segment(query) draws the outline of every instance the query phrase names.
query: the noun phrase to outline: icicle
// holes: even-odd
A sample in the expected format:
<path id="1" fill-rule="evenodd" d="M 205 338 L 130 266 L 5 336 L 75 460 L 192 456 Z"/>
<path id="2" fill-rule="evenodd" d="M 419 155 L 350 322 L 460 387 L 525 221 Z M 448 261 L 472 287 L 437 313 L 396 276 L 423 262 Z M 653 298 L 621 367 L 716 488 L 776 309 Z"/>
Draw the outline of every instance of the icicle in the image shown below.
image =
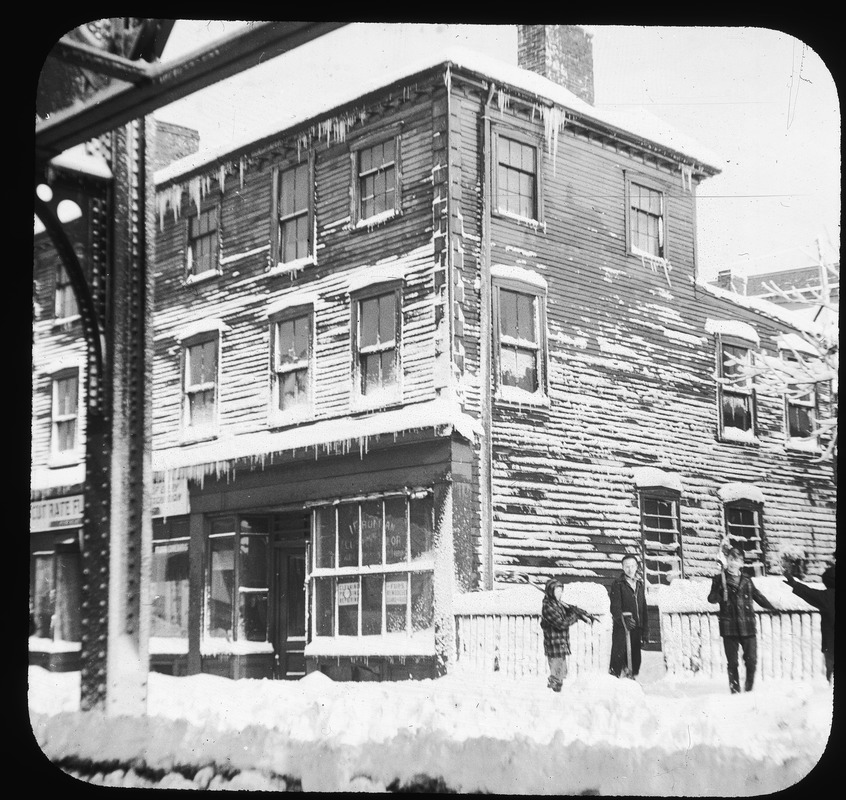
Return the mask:
<path id="1" fill-rule="evenodd" d="M 246 163 L 246 157 L 242 155 L 239 160 L 239 172 L 240 188 L 243 189 L 244 185 L 244 178 Z"/>
<path id="2" fill-rule="evenodd" d="M 692 193 L 692 167 L 688 165 L 680 165 L 682 188 L 685 192 Z"/>
<path id="3" fill-rule="evenodd" d="M 448 95 L 451 91 L 451 66 L 452 65 L 448 64 L 444 76 L 444 82 Z"/>
<path id="4" fill-rule="evenodd" d="M 224 192 L 226 169 L 225 165 L 220 165 L 218 174 L 218 178 L 219 190 L 222 195 Z"/>

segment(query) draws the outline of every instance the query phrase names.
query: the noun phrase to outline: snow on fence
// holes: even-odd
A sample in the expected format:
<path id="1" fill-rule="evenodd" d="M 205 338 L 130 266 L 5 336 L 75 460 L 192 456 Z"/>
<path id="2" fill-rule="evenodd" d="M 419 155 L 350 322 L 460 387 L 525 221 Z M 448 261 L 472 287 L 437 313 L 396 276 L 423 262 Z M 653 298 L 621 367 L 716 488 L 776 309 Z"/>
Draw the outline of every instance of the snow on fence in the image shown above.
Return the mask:
<path id="1" fill-rule="evenodd" d="M 539 622 L 543 593 L 533 586 L 514 585 L 508 587 L 459 595 L 454 598 L 456 637 L 455 670 L 466 672 L 499 672 L 510 677 L 547 675 L 548 667 L 543 648 L 543 637 Z M 589 613 L 601 615 L 600 620 L 592 623 L 578 622 L 569 629 L 571 654 L 568 660 L 569 675 L 593 672 L 607 672 L 610 654 L 611 624 L 607 591 L 600 584 L 586 583 L 564 584 L 562 601 L 580 606 Z"/>
<path id="2" fill-rule="evenodd" d="M 819 612 L 794 594 L 779 576 L 753 578 L 756 587 L 782 613 L 774 614 L 756 607 L 758 639 L 758 661 L 756 679 L 805 679 L 826 676 L 821 649 Z M 700 674 L 707 677 L 726 675 L 726 661 L 718 621 L 718 606 L 707 602 L 711 581 L 676 579 L 657 595 L 660 614 L 662 648 L 667 672 L 672 675 Z M 741 654 L 740 661 L 742 675 L 743 663 Z"/>

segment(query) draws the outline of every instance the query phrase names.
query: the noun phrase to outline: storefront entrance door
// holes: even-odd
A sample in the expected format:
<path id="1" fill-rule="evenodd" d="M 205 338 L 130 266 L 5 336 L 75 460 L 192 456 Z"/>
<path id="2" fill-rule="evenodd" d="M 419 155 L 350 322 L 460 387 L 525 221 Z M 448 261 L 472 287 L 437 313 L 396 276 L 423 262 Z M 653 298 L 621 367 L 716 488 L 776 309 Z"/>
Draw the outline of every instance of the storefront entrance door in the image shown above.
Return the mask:
<path id="1" fill-rule="evenodd" d="M 277 529 L 274 539 L 273 556 L 274 599 L 273 608 L 274 629 L 272 634 L 275 653 L 274 678 L 297 680 L 305 674 L 304 648 L 306 641 L 305 612 L 306 605 L 305 586 L 305 537 L 309 519 L 307 514 L 289 518 L 287 514 L 282 520 L 282 527 Z"/>

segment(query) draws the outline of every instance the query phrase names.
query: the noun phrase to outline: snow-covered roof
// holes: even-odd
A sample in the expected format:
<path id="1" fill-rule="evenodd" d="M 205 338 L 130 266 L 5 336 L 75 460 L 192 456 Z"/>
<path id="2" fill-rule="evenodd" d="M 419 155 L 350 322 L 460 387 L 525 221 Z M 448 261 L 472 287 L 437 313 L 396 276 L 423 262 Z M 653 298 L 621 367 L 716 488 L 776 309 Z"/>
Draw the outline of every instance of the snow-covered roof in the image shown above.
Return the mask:
<path id="1" fill-rule="evenodd" d="M 101 156 L 87 152 L 87 144 L 80 144 L 69 149 L 51 159 L 50 164 L 56 167 L 99 178 L 109 179 L 113 176 L 106 159 Z"/>
<path id="2" fill-rule="evenodd" d="M 705 323 L 705 330 L 710 334 L 717 335 L 730 336 L 742 339 L 758 344 L 759 340 L 758 334 L 752 326 L 747 323 L 737 320 L 716 320 L 708 318 Z"/>
<path id="3" fill-rule="evenodd" d="M 302 449 L 324 447 L 349 447 L 356 442 L 365 450 L 369 439 L 381 436 L 429 428 L 452 429 L 471 441 L 481 431 L 478 422 L 463 412 L 456 401 L 443 396 L 430 401 L 374 413 L 364 416 L 346 416 L 304 424 L 280 431 L 258 431 L 248 434 L 222 436 L 212 441 L 153 450 L 152 465 L 154 471 L 175 477 L 190 477 L 202 481 L 206 475 L 229 475 L 239 460 L 250 459 L 254 464 L 263 463 L 275 454 Z"/>
<path id="4" fill-rule="evenodd" d="M 598 109 L 560 85 L 538 74 L 471 50 L 454 46 L 441 50 L 436 49 L 417 61 L 398 61 L 385 69 L 374 70 L 372 81 L 353 83 L 340 82 L 329 91 L 315 93 L 310 102 L 299 105 L 293 113 L 270 120 L 264 125 L 234 139 L 227 145 L 197 153 L 172 163 L 155 173 L 154 180 L 158 186 L 205 167 L 253 144 L 328 114 L 369 94 L 441 65 L 462 68 L 489 78 L 501 87 L 528 94 L 540 102 L 553 104 L 585 120 L 619 133 L 626 134 L 673 152 L 682 159 L 718 171 L 724 160 L 689 137 L 680 133 L 647 112 L 631 113 Z"/>

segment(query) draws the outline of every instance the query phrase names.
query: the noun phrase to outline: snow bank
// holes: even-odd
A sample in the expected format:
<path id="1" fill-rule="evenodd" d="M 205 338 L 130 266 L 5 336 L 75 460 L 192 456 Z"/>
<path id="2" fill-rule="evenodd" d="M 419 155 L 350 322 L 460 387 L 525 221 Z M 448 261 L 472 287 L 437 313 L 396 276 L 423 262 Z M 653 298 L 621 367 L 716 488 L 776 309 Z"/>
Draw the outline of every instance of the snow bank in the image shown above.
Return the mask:
<path id="1" fill-rule="evenodd" d="M 479 591 L 456 595 L 453 599 L 454 613 L 458 615 L 540 615 L 543 596 L 543 587 L 532 585 L 516 584 L 487 591 Z M 562 601 L 569 604 L 577 605 L 589 613 L 598 614 L 605 614 L 609 612 L 609 598 L 607 590 L 601 584 L 585 582 L 563 583 Z"/>
<path id="2" fill-rule="evenodd" d="M 675 579 L 657 595 L 657 605 L 662 613 L 716 613 L 719 605 L 710 603 L 707 599 L 711 585 L 711 578 Z M 753 577 L 753 585 L 780 611 L 804 611 L 815 610 L 810 605 L 793 593 L 790 588 L 781 576 L 768 576 L 764 577 Z M 764 610 L 756 604 L 756 610 Z"/>

